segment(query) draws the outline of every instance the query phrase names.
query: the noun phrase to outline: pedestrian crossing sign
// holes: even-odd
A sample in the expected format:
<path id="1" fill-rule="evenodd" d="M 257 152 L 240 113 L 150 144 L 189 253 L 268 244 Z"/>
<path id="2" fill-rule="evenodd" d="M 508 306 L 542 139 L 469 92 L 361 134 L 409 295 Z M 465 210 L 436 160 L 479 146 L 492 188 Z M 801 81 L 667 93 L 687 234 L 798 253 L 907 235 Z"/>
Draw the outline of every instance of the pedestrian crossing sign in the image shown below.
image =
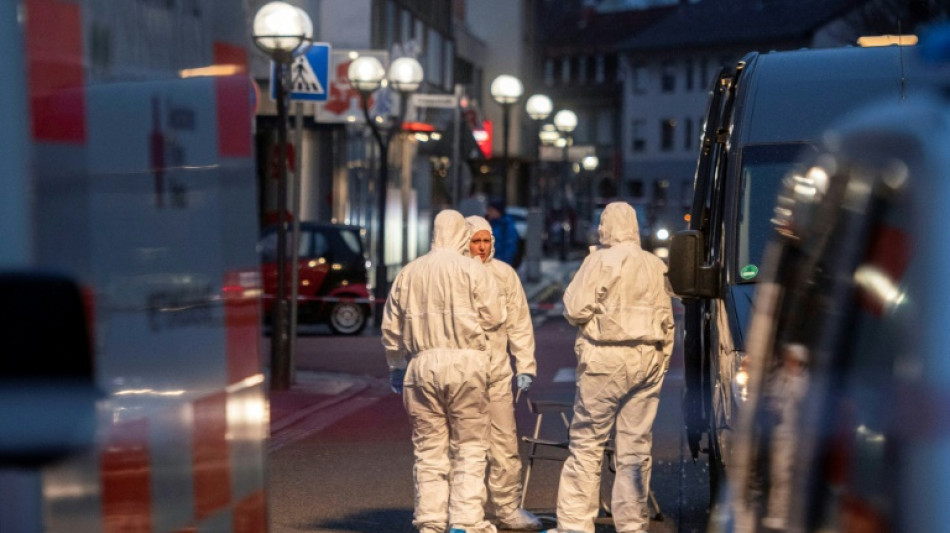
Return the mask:
<path id="1" fill-rule="evenodd" d="M 327 43 L 313 43 L 306 53 L 296 56 L 290 67 L 288 94 L 290 100 L 326 101 L 328 96 L 328 87 L 331 45 Z M 271 98 L 276 100 L 276 86 L 275 82 L 276 68 L 272 64 L 271 75 Z"/>

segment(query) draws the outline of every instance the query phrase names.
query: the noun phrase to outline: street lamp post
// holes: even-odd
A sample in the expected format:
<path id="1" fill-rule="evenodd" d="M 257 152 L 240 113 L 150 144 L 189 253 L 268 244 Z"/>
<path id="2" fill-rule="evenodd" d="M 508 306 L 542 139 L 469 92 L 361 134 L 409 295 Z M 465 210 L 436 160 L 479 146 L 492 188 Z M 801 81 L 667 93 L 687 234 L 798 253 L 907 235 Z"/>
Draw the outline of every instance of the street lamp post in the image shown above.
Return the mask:
<path id="1" fill-rule="evenodd" d="M 593 214 L 596 206 L 595 197 L 595 192 L 596 188 L 594 171 L 599 167 L 599 158 L 594 155 L 587 155 L 582 159 L 581 166 L 587 172 L 588 188 L 588 212 L 592 223 L 593 221 Z"/>
<path id="2" fill-rule="evenodd" d="M 541 149 L 541 140 L 535 137 L 535 161 L 531 168 L 531 173 L 529 185 L 529 213 L 528 217 L 529 227 L 536 226 L 526 243 L 526 273 L 528 281 L 534 282 L 541 278 L 540 260 L 542 253 L 540 238 L 544 224 L 544 217 L 539 205 L 539 192 Z M 553 104 L 550 98 L 543 94 L 534 94 L 527 99 L 525 109 L 529 117 L 535 125 L 536 133 L 540 135 L 541 123 L 553 112 Z"/>
<path id="3" fill-rule="evenodd" d="M 271 389 L 276 390 L 288 390 L 291 382 L 291 356 L 289 350 L 287 283 L 287 251 L 286 238 L 288 221 L 285 215 L 287 210 L 286 165 L 287 143 L 287 99 L 286 77 L 295 56 L 308 48 L 312 42 L 313 25 L 307 13 L 301 9 L 284 2 L 276 1 L 264 5 L 256 13 L 253 23 L 253 37 L 255 45 L 274 61 L 276 68 L 275 74 L 278 118 L 277 205 L 278 218 L 277 243 L 277 288 L 272 309 L 271 358 Z"/>
<path id="4" fill-rule="evenodd" d="M 401 128 L 402 116 L 405 110 L 406 96 L 419 88 L 423 79 L 423 69 L 416 59 L 409 57 L 398 58 L 392 62 L 387 75 L 379 60 L 371 56 L 360 56 L 352 61 L 347 72 L 350 85 L 360 93 L 364 117 L 371 130 L 380 150 L 380 165 L 377 189 L 377 212 L 378 216 L 376 274 L 376 305 L 374 322 L 377 327 L 381 327 L 384 302 L 388 292 L 388 280 L 385 259 L 385 226 L 388 180 L 388 148 L 393 135 Z M 400 109 L 398 115 L 385 135 L 380 130 L 375 120 L 369 115 L 369 96 L 383 84 L 384 78 L 400 96 Z"/>
<path id="5" fill-rule="evenodd" d="M 561 137 L 556 128 L 553 124 L 548 123 L 541 125 L 538 135 L 538 139 L 542 146 L 555 146 Z M 540 196 L 546 210 L 552 207 L 553 200 L 551 192 L 557 190 L 549 184 L 547 179 L 545 179 L 545 186 Z"/>
<path id="6" fill-rule="evenodd" d="M 572 111 L 567 109 L 563 109 L 556 113 L 553 119 L 554 124 L 556 128 L 563 136 L 565 142 L 563 144 L 563 166 L 561 179 L 560 192 L 562 199 L 561 205 L 562 217 L 562 229 L 560 253 L 561 262 L 567 260 L 568 244 L 569 237 L 567 236 L 569 224 L 567 209 L 567 199 L 566 188 L 568 180 L 568 174 L 571 170 L 569 163 L 569 149 L 572 143 L 572 139 L 571 135 L 577 125 L 578 121 L 577 115 Z"/>
<path id="7" fill-rule="evenodd" d="M 501 168 L 501 185 L 502 191 L 501 195 L 503 202 L 507 205 L 507 186 L 509 143 L 510 115 L 510 109 L 521 97 L 523 93 L 523 85 L 519 79 L 510 75 L 504 74 L 495 78 L 490 87 L 491 97 L 502 107 L 503 115 L 503 156 Z"/>
<path id="8" fill-rule="evenodd" d="M 540 136 L 541 122 L 548 118 L 553 110 L 553 102 L 547 95 L 541 94 L 534 94 L 526 100 L 526 111 L 531 120 L 535 123 L 538 135 Z M 538 197 L 537 191 L 538 175 L 538 170 L 537 166 L 540 164 L 541 140 L 539 137 L 536 144 L 536 153 L 538 163 L 534 166 L 532 174 L 532 182 L 529 188 L 531 195 L 529 205 L 533 207 L 537 207 Z"/>

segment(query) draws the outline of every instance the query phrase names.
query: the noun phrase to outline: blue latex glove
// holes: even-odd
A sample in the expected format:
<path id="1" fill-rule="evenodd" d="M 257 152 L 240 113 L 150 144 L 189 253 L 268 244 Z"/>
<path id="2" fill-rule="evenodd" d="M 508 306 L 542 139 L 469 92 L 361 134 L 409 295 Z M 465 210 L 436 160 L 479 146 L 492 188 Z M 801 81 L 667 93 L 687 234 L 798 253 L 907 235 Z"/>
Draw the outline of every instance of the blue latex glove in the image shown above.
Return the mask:
<path id="1" fill-rule="evenodd" d="M 390 381 L 391 389 L 394 393 L 398 394 L 402 394 L 403 390 L 403 384 L 406 372 L 406 369 L 394 369 L 390 371 Z"/>
<path id="2" fill-rule="evenodd" d="M 533 381 L 533 376 L 526 374 L 519 374 L 516 379 L 517 379 L 517 388 L 523 392 L 526 392 L 530 387 Z"/>

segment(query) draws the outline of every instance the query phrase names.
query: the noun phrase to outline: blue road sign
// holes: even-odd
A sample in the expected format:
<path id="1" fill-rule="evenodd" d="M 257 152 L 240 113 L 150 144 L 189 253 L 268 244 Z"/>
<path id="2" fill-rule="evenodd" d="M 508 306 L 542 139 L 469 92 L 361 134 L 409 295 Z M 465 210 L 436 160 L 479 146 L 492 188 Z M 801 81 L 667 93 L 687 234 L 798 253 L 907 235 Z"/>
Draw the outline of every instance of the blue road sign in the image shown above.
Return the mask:
<path id="1" fill-rule="evenodd" d="M 313 43 L 306 53 L 296 56 L 290 67 L 289 99 L 293 100 L 326 101 L 328 97 L 330 58 L 331 45 L 327 43 Z M 276 86 L 275 81 L 276 67 L 272 62 L 270 91 L 272 99 L 276 99 Z"/>

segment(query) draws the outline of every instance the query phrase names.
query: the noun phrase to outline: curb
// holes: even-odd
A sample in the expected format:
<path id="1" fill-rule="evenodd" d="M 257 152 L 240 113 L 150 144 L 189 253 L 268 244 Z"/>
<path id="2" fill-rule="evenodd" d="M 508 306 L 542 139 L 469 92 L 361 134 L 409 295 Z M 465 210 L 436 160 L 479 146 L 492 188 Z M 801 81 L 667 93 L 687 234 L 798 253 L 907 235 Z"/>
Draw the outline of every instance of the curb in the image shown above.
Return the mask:
<path id="1" fill-rule="evenodd" d="M 361 378 L 355 381 L 348 387 L 339 393 L 327 399 L 305 408 L 297 410 L 292 414 L 277 421 L 272 420 L 270 426 L 270 431 L 271 435 L 284 430 L 313 415 L 323 410 L 331 408 L 356 396 L 369 389 L 371 384 L 368 378 Z M 306 393 L 306 388 L 301 387 L 295 391 Z"/>

